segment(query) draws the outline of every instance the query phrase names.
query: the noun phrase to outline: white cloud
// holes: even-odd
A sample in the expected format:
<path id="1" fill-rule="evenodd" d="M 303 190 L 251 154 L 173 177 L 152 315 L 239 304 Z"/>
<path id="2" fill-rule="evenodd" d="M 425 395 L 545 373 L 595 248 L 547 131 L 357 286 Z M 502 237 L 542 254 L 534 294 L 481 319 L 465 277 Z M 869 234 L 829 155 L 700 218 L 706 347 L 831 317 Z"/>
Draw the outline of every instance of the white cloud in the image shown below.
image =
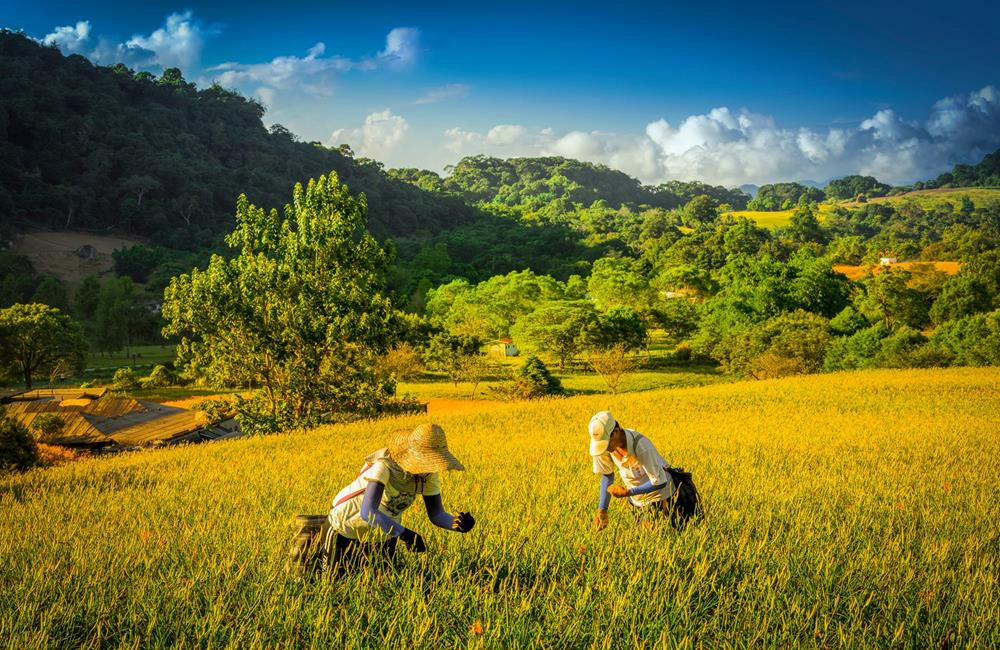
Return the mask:
<path id="1" fill-rule="evenodd" d="M 226 87 L 244 87 L 250 84 L 260 84 L 270 88 L 284 90 L 297 89 L 312 95 L 328 96 L 333 93 L 335 73 L 349 70 L 357 64 L 343 57 L 323 57 L 325 50 L 325 43 L 319 42 L 309 49 L 304 57 L 290 56 L 277 57 L 266 63 L 254 64 L 245 64 L 230 62 L 209 68 L 209 72 L 215 73 L 214 80 Z M 275 99 L 272 91 L 271 100 Z"/>
<path id="2" fill-rule="evenodd" d="M 486 144 L 503 145 L 510 145 L 518 143 L 528 133 L 525 127 L 518 125 L 503 124 L 495 126 L 488 131 L 485 138 Z"/>
<path id="3" fill-rule="evenodd" d="M 391 152 L 402 142 L 409 127 L 408 123 L 403 117 L 393 114 L 389 109 L 369 114 L 362 125 L 356 128 L 342 128 L 334 130 L 327 141 L 328 146 L 337 146 L 341 144 L 348 144 L 358 155 L 379 159 Z"/>
<path id="4" fill-rule="evenodd" d="M 410 28 L 396 28 L 388 33 L 386 49 L 375 57 L 365 57 L 357 59 L 340 56 L 324 56 L 327 46 L 322 42 L 317 43 L 307 51 L 305 56 L 288 55 L 276 57 L 269 62 L 252 64 L 229 62 L 208 68 L 213 80 L 224 86 L 250 92 L 262 86 L 275 90 L 300 92 L 311 96 L 328 97 L 333 95 L 337 75 L 351 70 L 370 71 L 382 67 L 404 67 L 412 63 L 417 55 L 418 30 Z M 269 104 L 280 101 L 283 95 L 271 92 Z"/>
<path id="5" fill-rule="evenodd" d="M 204 31 L 200 24 L 193 19 L 191 10 L 183 13 L 173 13 L 168 16 L 164 25 L 147 36 L 135 35 L 124 44 L 125 49 L 136 48 L 153 53 L 153 63 L 163 68 L 172 67 L 187 68 L 199 62 L 204 42 Z"/>
<path id="6" fill-rule="evenodd" d="M 53 32 L 48 34 L 40 40 L 44 45 L 55 45 L 64 52 L 71 53 L 78 53 L 85 49 L 89 40 L 89 36 L 91 27 L 89 21 L 78 21 L 75 26 L 68 26 L 56 27 Z"/>
<path id="7" fill-rule="evenodd" d="M 413 103 L 418 105 L 435 103 L 447 100 L 465 98 L 469 93 L 470 89 L 468 85 L 464 84 L 456 83 L 428 90 L 421 98 L 418 99 Z"/>
<path id="8" fill-rule="evenodd" d="M 404 68 L 413 64 L 417 59 L 419 52 L 419 39 L 420 33 L 418 29 L 407 27 L 398 27 L 391 30 L 386 37 L 386 48 L 377 55 L 380 61 L 396 68 Z"/>
<path id="9" fill-rule="evenodd" d="M 675 126 L 663 119 L 648 123 L 643 134 L 621 134 L 575 131 L 558 134 L 549 129 L 533 131 L 518 125 L 498 125 L 484 133 L 455 128 L 445 131 L 445 147 L 458 154 L 483 153 L 494 155 L 559 155 L 611 165 L 652 184 L 670 179 L 697 180 L 728 185 L 808 179 L 823 180 L 854 173 L 870 174 L 888 183 L 902 183 L 933 177 L 958 162 L 977 162 L 983 155 L 1000 147 L 1000 92 L 990 85 L 976 92 L 937 101 L 924 123 L 904 120 L 891 109 L 880 110 L 856 126 L 817 130 L 777 126 L 773 118 L 743 110 L 737 111 L 722 107 L 683 119 Z"/>
<path id="10" fill-rule="evenodd" d="M 189 11 L 182 13 L 173 13 L 166 17 L 164 25 L 147 36 L 135 35 L 124 43 L 98 37 L 96 45 L 91 43 L 91 25 L 89 21 L 78 21 L 75 26 L 56 27 L 53 32 L 40 39 L 42 43 L 59 47 L 66 54 L 78 53 L 86 56 L 95 63 L 101 65 L 125 64 L 131 67 L 143 69 L 161 69 L 169 67 L 191 68 L 199 63 L 205 37 L 213 32 L 205 29 Z"/>

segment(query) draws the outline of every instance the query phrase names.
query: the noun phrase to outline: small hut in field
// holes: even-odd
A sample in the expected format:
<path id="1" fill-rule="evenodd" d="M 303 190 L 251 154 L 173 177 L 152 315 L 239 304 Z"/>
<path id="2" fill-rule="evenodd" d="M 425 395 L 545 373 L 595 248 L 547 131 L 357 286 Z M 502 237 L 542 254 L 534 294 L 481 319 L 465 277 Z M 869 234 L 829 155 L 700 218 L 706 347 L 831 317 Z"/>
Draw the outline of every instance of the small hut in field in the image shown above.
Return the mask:
<path id="1" fill-rule="evenodd" d="M 519 350 L 510 338 L 501 338 L 491 344 L 488 351 L 491 355 L 499 357 L 515 357 L 519 355 Z"/>

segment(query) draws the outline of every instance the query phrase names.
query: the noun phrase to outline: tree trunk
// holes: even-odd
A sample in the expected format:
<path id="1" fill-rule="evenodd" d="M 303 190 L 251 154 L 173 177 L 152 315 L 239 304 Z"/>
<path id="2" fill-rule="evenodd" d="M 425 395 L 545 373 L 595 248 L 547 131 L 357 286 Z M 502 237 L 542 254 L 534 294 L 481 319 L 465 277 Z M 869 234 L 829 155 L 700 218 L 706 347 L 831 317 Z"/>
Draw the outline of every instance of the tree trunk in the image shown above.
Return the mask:
<path id="1" fill-rule="evenodd" d="M 31 390 L 32 386 L 32 372 L 29 368 L 25 368 L 23 373 L 26 387 L 27 390 Z"/>

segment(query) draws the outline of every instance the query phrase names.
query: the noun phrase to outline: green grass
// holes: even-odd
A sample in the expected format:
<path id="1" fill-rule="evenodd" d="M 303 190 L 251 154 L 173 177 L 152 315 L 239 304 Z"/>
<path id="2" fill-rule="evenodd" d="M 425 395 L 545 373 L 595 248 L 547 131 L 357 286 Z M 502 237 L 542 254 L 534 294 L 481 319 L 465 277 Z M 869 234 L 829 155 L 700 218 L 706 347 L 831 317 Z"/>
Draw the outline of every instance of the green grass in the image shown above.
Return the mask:
<path id="1" fill-rule="evenodd" d="M 401 552 L 395 571 L 366 572 L 304 584 L 282 574 L 295 513 L 320 513 L 392 430 L 422 421 L 413 417 L 326 427 L 315 431 L 126 454 L 0 479 L 0 637 L 6 647 L 415 647 L 577 648 L 650 647 L 997 647 L 1000 643 L 1000 497 L 1000 438 L 996 434 L 1000 369 L 992 368 L 860 372 L 502 405 L 491 411 L 440 416 L 452 449 L 469 470 L 442 477 L 446 508 L 474 512 L 479 526 L 464 537 L 432 528 L 418 503 L 403 519 L 426 537 L 429 551 L 420 557 Z M 669 460 L 690 469 L 706 501 L 707 519 L 684 532 L 636 527 L 622 502 L 612 504 L 610 528 L 598 534 L 591 527 L 598 487 L 587 456 L 586 422 L 594 411 L 610 407 L 622 422 L 648 435 Z"/>
<path id="2" fill-rule="evenodd" d="M 889 203 L 895 205 L 908 202 L 914 203 L 925 209 L 937 208 L 946 203 L 950 204 L 955 211 L 960 210 L 963 196 L 968 196 L 976 207 L 982 207 L 992 201 L 1000 201 L 1000 188 L 952 188 L 947 189 L 923 190 L 890 197 L 869 198 L 870 203 Z M 794 209 L 779 211 L 755 211 L 747 210 L 730 212 L 729 214 L 736 217 L 742 216 L 754 220 L 759 226 L 771 229 L 787 226 L 795 210 Z M 821 222 L 838 205 L 849 208 L 857 208 L 864 205 L 851 201 L 837 203 L 825 202 L 819 204 L 819 218 Z"/>
<path id="3" fill-rule="evenodd" d="M 144 346 L 133 346 L 127 350 L 123 350 L 113 353 L 104 354 L 100 353 L 89 353 L 85 361 L 85 367 L 89 369 L 113 369 L 129 366 L 151 366 L 175 361 L 175 347 L 171 345 L 146 345 Z"/>
<path id="4" fill-rule="evenodd" d="M 619 389 L 623 394 L 660 388 L 690 387 L 730 381 L 734 378 L 722 374 L 716 364 L 684 363 L 669 363 L 663 358 L 652 357 L 652 368 L 640 367 L 626 374 Z M 397 386 L 397 395 L 414 397 L 421 401 L 436 399 L 495 399 L 496 395 L 491 388 L 502 385 L 503 379 L 495 375 L 477 386 L 475 396 L 472 392 L 473 386 L 468 382 L 459 382 L 457 386 L 441 373 L 426 373 L 422 381 L 400 382 Z M 578 361 L 575 368 L 560 371 L 555 363 L 548 366 L 551 372 L 558 377 L 569 394 L 590 394 L 608 392 L 608 386 L 600 376 L 586 369 L 583 363 Z M 502 365 L 516 368 L 524 359 L 519 357 L 515 363 L 506 362 Z M 645 357 L 641 357 L 639 363 L 650 363 Z"/>
<path id="5" fill-rule="evenodd" d="M 869 202 L 898 204 L 906 202 L 912 202 L 925 209 L 936 208 L 946 203 L 950 204 L 955 212 L 961 208 L 963 196 L 968 196 L 976 207 L 982 207 L 991 201 L 1000 201 L 1000 188 L 958 188 L 954 189 L 922 190 L 891 197 L 870 198 Z"/>
<path id="6" fill-rule="evenodd" d="M 756 222 L 758 226 L 770 229 L 788 226 L 795 209 L 778 211 L 757 211 L 747 210 L 730 212 L 729 214 L 735 217 L 746 217 Z M 817 216 L 822 222 L 829 213 L 835 206 L 828 203 L 821 203 L 818 207 L 819 211 Z"/>

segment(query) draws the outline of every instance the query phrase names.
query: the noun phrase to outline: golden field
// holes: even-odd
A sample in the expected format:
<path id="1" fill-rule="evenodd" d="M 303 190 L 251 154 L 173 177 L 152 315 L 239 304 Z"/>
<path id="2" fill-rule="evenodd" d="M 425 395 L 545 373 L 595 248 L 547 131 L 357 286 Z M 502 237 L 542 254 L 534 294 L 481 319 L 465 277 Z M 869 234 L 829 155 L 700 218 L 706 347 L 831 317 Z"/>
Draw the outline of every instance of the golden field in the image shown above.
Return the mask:
<path id="1" fill-rule="evenodd" d="M 96 459 L 0 479 L 0 644 L 7 647 L 265 647 L 707 647 L 773 645 L 880 647 L 997 646 L 1000 642 L 1000 438 L 1000 368 L 870 371 L 553 400 L 437 414 L 467 472 L 443 476 L 445 507 L 474 512 L 480 524 L 466 536 L 435 530 L 417 503 L 403 521 L 426 536 L 430 552 L 418 557 L 402 552 L 398 570 L 304 583 L 285 577 L 283 567 L 296 513 L 320 513 L 391 430 L 420 421 L 410 417 Z M 594 411 L 610 407 L 625 425 L 646 433 L 670 461 L 691 470 L 706 502 L 707 518 L 684 532 L 638 529 L 623 503 L 612 503 L 610 528 L 599 534 L 591 529 L 598 488 L 587 457 L 586 422 Z"/>

